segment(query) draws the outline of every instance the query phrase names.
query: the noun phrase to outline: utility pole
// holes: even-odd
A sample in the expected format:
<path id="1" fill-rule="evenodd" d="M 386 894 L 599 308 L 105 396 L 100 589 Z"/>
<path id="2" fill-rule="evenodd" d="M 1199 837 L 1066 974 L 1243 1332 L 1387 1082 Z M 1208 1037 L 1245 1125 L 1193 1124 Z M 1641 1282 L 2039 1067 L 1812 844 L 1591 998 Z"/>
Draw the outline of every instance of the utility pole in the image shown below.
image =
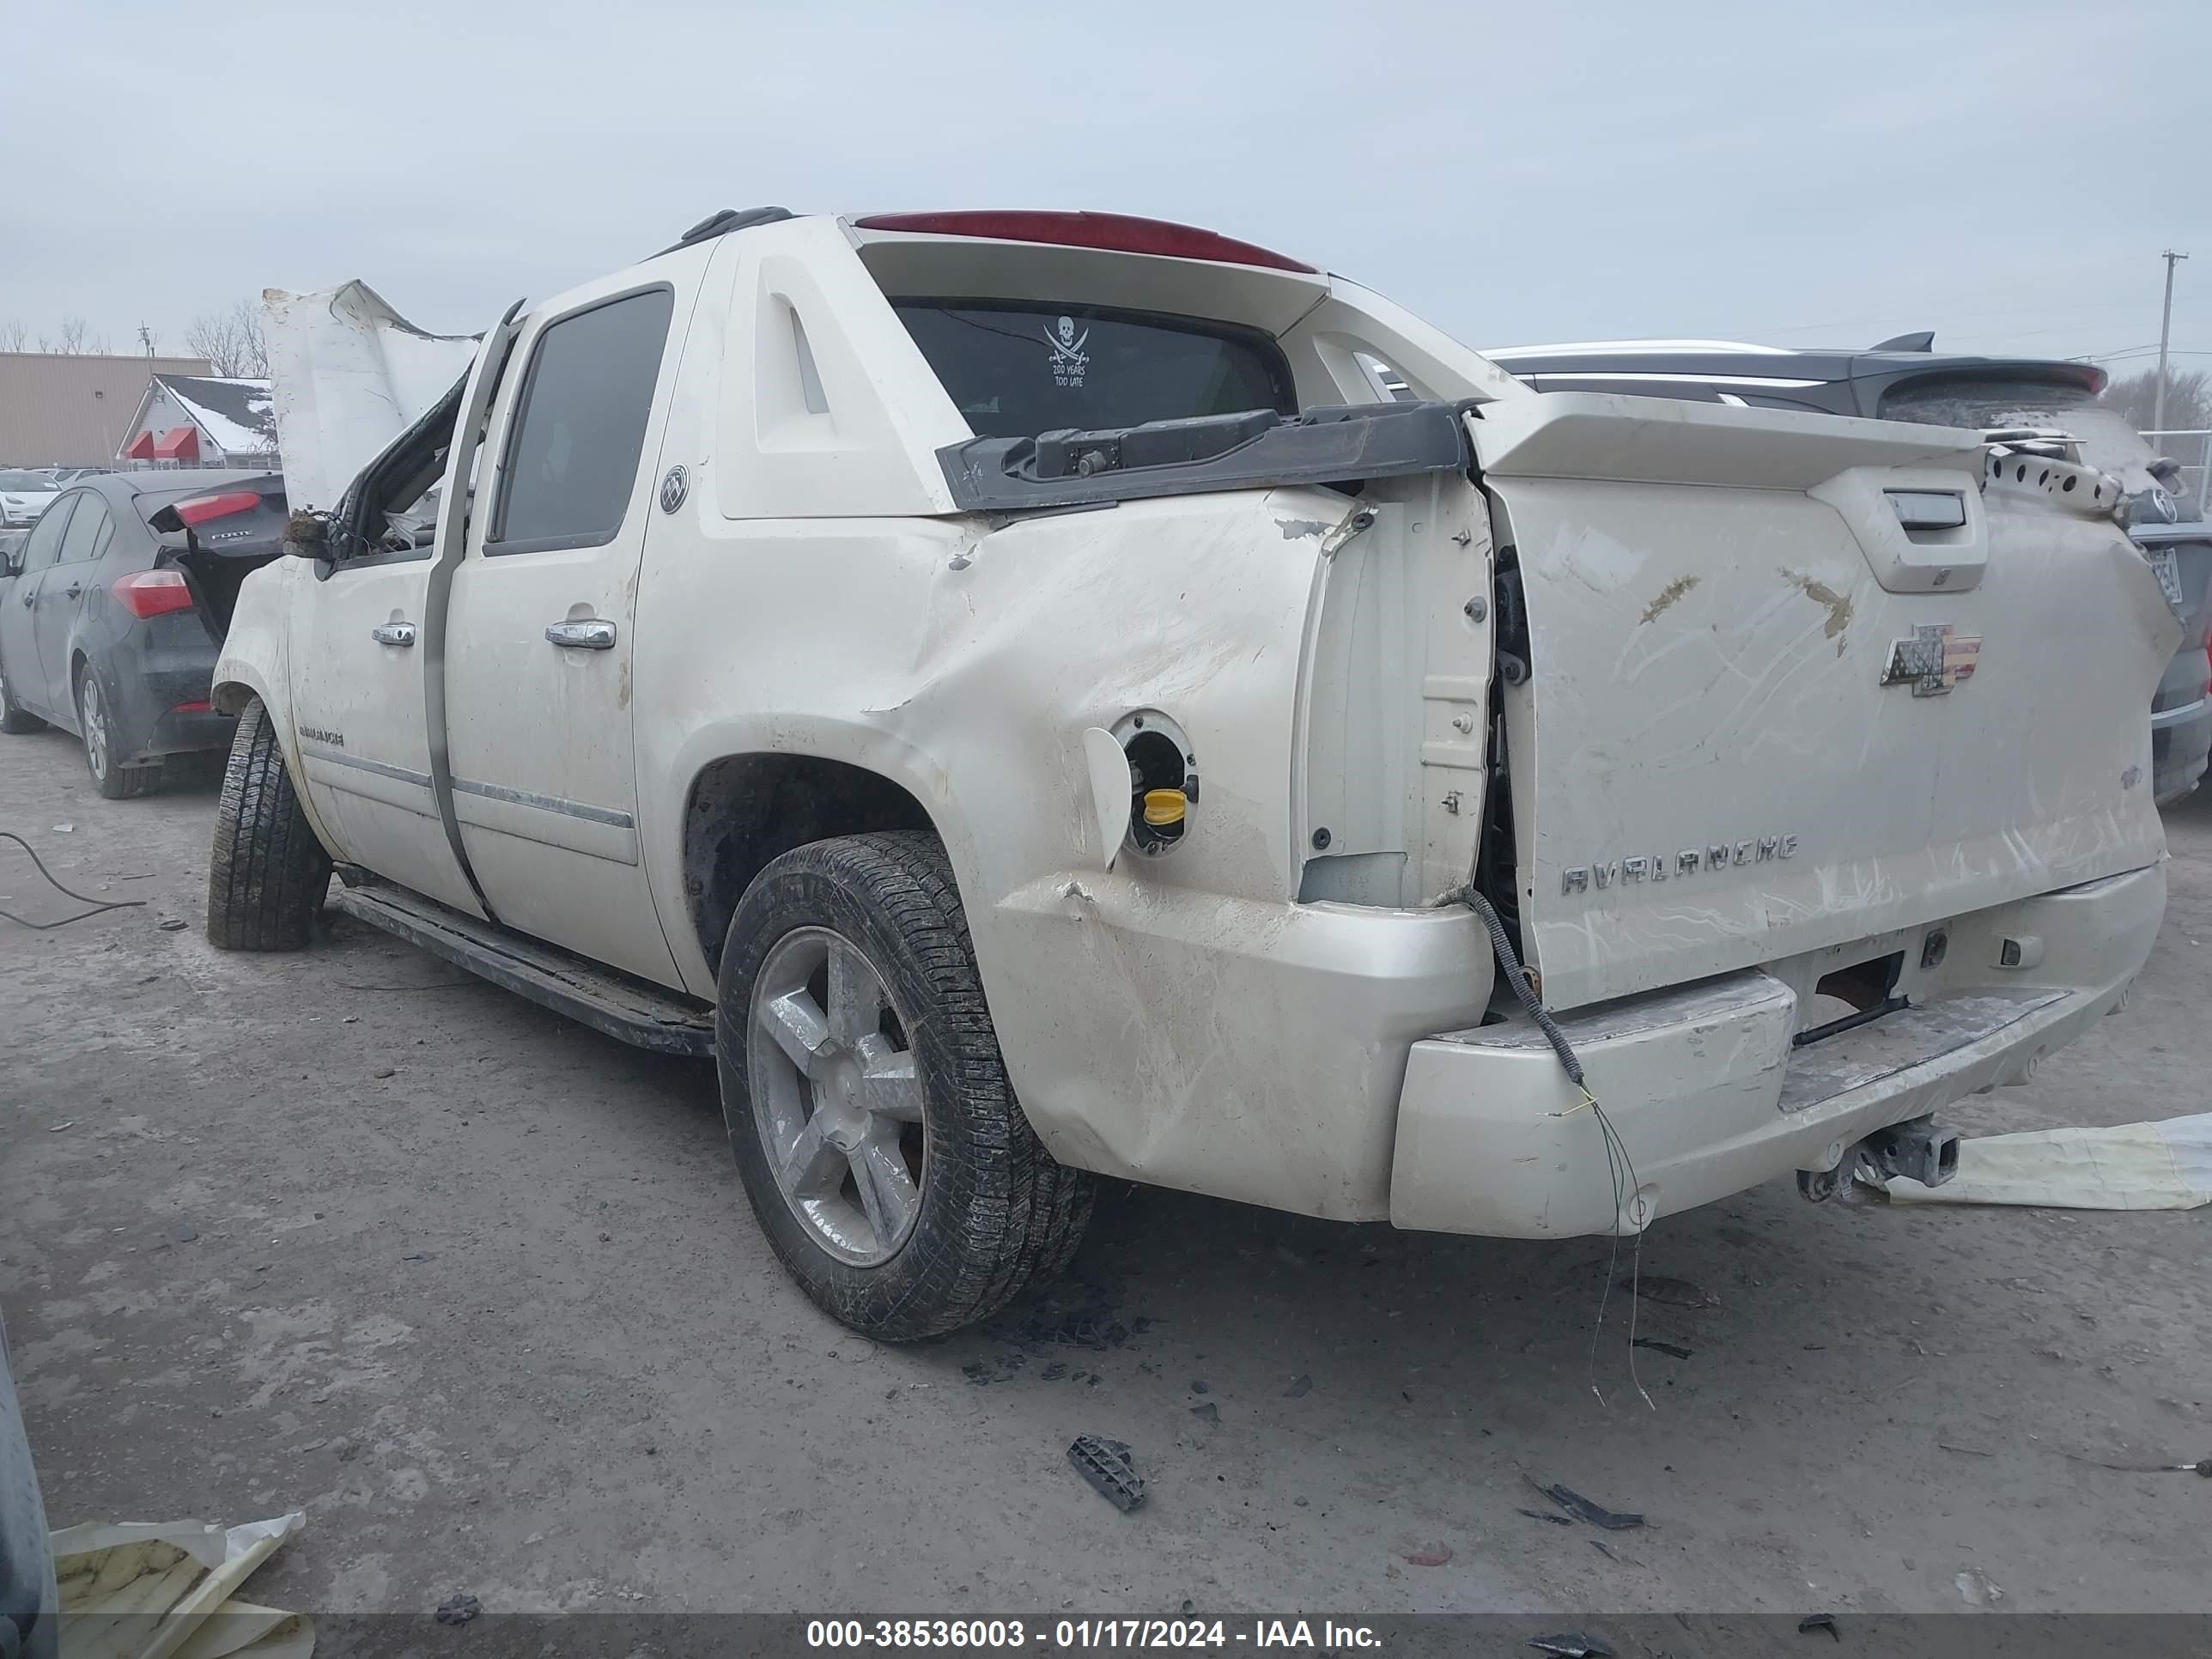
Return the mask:
<path id="1" fill-rule="evenodd" d="M 2165 409 L 2168 381 L 2167 368 L 2171 319 L 2176 264 L 2190 256 L 2186 253 L 2168 249 L 2160 254 L 2166 264 L 2165 289 L 2154 406 L 2153 430 L 2164 430 Z"/>
<path id="2" fill-rule="evenodd" d="M 137 331 L 147 356 L 150 359 L 154 355 L 153 341 L 149 327 L 142 322 L 138 326 Z"/>

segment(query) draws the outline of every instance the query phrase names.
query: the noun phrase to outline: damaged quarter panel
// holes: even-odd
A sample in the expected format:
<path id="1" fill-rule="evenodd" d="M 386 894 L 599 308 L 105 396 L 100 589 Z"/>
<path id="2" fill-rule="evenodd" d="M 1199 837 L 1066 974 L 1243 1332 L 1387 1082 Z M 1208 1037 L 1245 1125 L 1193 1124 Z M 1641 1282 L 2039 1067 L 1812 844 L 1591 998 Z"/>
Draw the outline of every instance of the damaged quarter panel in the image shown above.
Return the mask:
<path id="1" fill-rule="evenodd" d="M 2144 707 L 2178 629 L 2143 560 L 2106 514 L 2056 510 L 2041 494 L 1990 483 L 1977 434 L 1813 415 L 1798 416 L 1596 394 L 1554 393 L 1477 422 L 1487 480 L 1508 517 L 1527 592 L 1533 678 L 1514 693 L 1529 741 L 1515 753 L 1522 888 L 1547 1000 L 1566 1008 L 1651 989 L 2136 869 L 2160 858 L 2163 836 L 2150 799 Z M 1881 485 L 1959 494 L 1965 526 L 1908 543 Z"/>
<path id="2" fill-rule="evenodd" d="M 894 779 L 921 803 L 951 855 L 1006 1063 L 1030 1120 L 1055 1156 L 1086 1167 L 1335 1216 L 1382 1212 L 1403 1043 L 1469 1007 L 1487 978 L 1464 915 L 1395 916 L 1412 943 L 1397 970 L 1414 994 L 1384 1013 L 1342 1001 L 1373 994 L 1376 962 L 1345 944 L 1370 922 L 1293 904 L 1301 860 L 1291 839 L 1290 776 L 1303 630 L 1320 556 L 1316 538 L 1286 544 L 1277 521 L 1332 512 L 1318 491 L 1182 498 L 1045 517 L 979 534 L 953 524 L 910 523 L 893 540 L 881 526 L 702 520 L 716 545 L 679 591 L 647 575 L 641 598 L 641 633 L 672 647 L 639 653 L 640 764 L 688 778 L 721 756 L 759 752 L 820 755 Z M 1123 858 L 1104 872 L 1081 733 L 1147 708 L 1166 713 L 1187 736 L 1204 769 L 1188 842 L 1157 862 Z M 790 630 L 742 631 L 740 645 L 713 618 L 792 613 L 837 594 L 843 674 L 820 673 L 820 640 Z M 658 868 L 681 867 L 680 826 L 647 823 Z M 701 995 L 713 985 L 703 954 L 679 946 Z M 663 915 L 683 915 L 684 896 L 663 890 Z"/>

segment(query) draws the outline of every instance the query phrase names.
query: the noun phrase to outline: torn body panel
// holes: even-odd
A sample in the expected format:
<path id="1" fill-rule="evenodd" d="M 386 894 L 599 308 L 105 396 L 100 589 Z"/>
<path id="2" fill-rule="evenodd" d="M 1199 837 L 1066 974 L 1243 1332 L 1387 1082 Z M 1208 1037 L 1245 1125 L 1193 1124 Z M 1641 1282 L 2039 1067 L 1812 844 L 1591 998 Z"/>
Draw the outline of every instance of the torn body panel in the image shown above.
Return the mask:
<path id="1" fill-rule="evenodd" d="M 1810 415 L 1775 422 L 1753 411 L 1587 394 L 1550 394 L 1478 423 L 1487 482 L 1509 521 L 1528 601 L 1532 678 L 1510 695 L 1525 702 L 1529 742 L 1513 756 L 1528 951 L 1553 1006 L 1566 1009 L 1724 972 L 2143 866 L 2162 854 L 2141 711 L 2179 630 L 2143 559 L 2110 517 L 2067 511 L 1980 483 L 1986 456 L 1974 435 Z M 1901 489 L 1948 489 L 1971 501 L 1972 586 L 1936 586 L 1942 566 L 1902 566 L 1886 475 Z"/>
<path id="2" fill-rule="evenodd" d="M 355 280 L 331 289 L 297 295 L 274 288 L 264 293 L 264 329 L 269 353 L 276 418 L 289 503 L 294 509 L 331 509 L 359 470 L 434 404 L 466 372 L 478 349 L 475 337 L 433 335 L 410 324 L 367 284 Z"/>

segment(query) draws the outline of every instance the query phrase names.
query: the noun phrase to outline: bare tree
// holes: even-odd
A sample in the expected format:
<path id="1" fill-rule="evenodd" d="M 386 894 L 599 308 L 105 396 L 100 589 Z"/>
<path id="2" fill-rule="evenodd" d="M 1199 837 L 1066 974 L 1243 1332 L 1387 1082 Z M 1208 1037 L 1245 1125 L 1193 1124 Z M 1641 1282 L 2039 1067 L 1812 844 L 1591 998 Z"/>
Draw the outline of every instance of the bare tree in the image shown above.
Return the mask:
<path id="1" fill-rule="evenodd" d="M 21 353 L 28 349 L 29 335 L 26 325 L 19 319 L 11 319 L 0 323 L 0 351 Z"/>
<path id="2" fill-rule="evenodd" d="M 188 352 L 209 360 L 217 374 L 227 377 L 267 378 L 268 359 L 258 306 L 241 300 L 222 312 L 201 314 L 187 328 L 183 337 Z"/>
<path id="3" fill-rule="evenodd" d="M 42 332 L 38 338 L 39 351 L 57 355 L 106 355 L 110 348 L 106 336 L 92 336 L 88 324 L 82 317 L 66 317 L 62 319 L 58 333 L 51 337 Z"/>
<path id="4" fill-rule="evenodd" d="M 2212 427 L 2212 370 L 2198 369 L 2177 372 L 2169 369 L 2165 404 L 2166 430 L 2202 430 Z M 2156 370 L 2153 368 L 2111 382 L 2101 400 L 2121 413 L 2139 431 L 2151 428 L 2156 395 Z"/>

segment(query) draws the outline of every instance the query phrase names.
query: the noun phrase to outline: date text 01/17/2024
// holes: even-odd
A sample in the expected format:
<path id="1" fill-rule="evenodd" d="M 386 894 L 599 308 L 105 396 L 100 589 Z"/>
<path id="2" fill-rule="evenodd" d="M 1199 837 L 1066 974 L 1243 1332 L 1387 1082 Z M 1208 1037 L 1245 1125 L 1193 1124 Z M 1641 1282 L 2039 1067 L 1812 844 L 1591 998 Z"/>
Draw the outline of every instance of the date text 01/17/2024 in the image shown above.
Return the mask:
<path id="1" fill-rule="evenodd" d="M 1039 1619 L 813 1620 L 806 1626 L 806 1643 L 811 1649 L 1021 1649 L 1032 1645 L 1059 1650 L 1212 1648 L 1292 1649 L 1318 1651 L 1370 1650 L 1382 1646 L 1381 1636 L 1368 1626 L 1303 1620 L 1257 1620 L 1239 1626 L 1219 1620 L 1112 1618 L 1041 1620 Z"/>

